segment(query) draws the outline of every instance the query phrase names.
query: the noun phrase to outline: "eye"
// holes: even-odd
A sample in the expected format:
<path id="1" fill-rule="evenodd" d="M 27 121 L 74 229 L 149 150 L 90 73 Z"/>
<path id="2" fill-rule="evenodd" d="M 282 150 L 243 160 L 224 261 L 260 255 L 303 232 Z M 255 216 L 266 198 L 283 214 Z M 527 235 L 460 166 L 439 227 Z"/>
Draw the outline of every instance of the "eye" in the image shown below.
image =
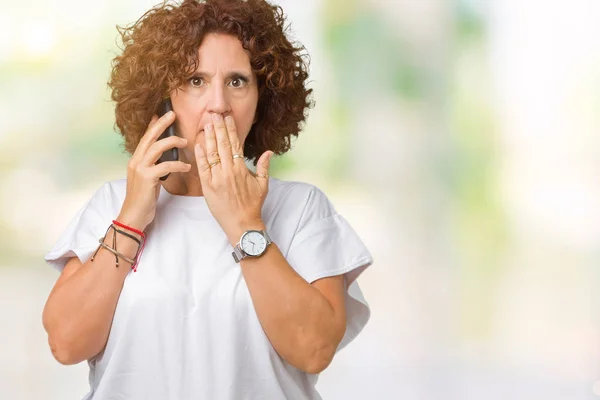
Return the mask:
<path id="1" fill-rule="evenodd" d="M 235 88 L 240 88 L 246 85 L 247 81 L 245 78 L 241 77 L 234 77 L 230 82 L 231 86 Z"/>
<path id="2" fill-rule="evenodd" d="M 202 86 L 203 82 L 203 79 L 199 77 L 193 77 L 189 79 L 189 83 L 194 87 L 198 87 Z"/>

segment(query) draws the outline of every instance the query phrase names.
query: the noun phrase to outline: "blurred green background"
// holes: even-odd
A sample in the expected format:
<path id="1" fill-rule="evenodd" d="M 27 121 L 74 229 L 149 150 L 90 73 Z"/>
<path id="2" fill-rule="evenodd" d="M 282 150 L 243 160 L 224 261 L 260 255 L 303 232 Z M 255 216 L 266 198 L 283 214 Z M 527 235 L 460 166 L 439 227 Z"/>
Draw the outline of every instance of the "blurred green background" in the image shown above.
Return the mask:
<path id="1" fill-rule="evenodd" d="M 468 0 L 279 0 L 292 26 L 291 38 L 303 42 L 311 56 L 311 84 L 317 105 L 290 153 L 273 161 L 272 176 L 310 182 L 322 188 L 371 249 L 376 262 L 360 279 L 361 287 L 372 308 L 372 319 L 360 338 L 338 355 L 329 369 L 322 374 L 318 387 L 325 399 L 592 399 L 600 396 L 600 331 L 598 277 L 600 226 L 600 45 L 600 2 L 593 0 L 536 2 Z M 86 365 L 63 367 L 52 359 L 41 324 L 41 310 L 57 275 L 42 259 L 71 218 L 104 181 L 124 178 L 127 158 L 114 127 L 113 107 L 106 84 L 117 47 L 115 26 L 133 23 L 156 1 L 53 2 L 34 1 L 2 3 L 0 18 L 0 313 L 0 398 L 15 399 L 61 399 L 82 397 L 87 392 Z"/>

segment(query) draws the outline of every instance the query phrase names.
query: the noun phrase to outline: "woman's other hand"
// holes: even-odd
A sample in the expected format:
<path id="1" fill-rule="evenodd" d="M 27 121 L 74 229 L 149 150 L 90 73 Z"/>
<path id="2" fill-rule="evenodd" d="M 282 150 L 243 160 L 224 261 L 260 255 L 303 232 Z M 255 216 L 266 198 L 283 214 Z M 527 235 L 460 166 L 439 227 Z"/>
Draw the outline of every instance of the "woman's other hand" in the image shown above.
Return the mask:
<path id="1" fill-rule="evenodd" d="M 268 172 L 270 159 L 274 152 L 268 151 L 262 154 L 257 163 L 256 174 L 252 173 L 245 165 L 242 147 L 240 143 L 233 118 L 229 115 L 225 119 L 219 114 L 213 114 L 212 118 L 213 122 L 206 125 L 204 131 L 205 143 L 197 143 L 195 147 L 195 155 L 203 192 L 209 209 L 228 237 L 233 246 L 237 243 L 242 233 L 248 229 L 264 229 L 261 215 L 262 206 L 268 192 Z"/>
<path id="2" fill-rule="evenodd" d="M 180 161 L 173 161 L 163 162 L 157 165 L 155 164 L 164 151 L 177 147 L 182 148 L 187 145 L 187 139 L 175 136 L 157 140 L 160 136 L 175 119 L 175 113 L 172 111 L 159 118 L 155 114 L 128 163 L 126 196 L 120 213 L 117 220 L 142 231 L 152 222 L 155 216 L 157 200 L 160 192 L 159 178 L 169 173 L 180 172 L 187 172 L 191 169 L 191 165 Z"/>

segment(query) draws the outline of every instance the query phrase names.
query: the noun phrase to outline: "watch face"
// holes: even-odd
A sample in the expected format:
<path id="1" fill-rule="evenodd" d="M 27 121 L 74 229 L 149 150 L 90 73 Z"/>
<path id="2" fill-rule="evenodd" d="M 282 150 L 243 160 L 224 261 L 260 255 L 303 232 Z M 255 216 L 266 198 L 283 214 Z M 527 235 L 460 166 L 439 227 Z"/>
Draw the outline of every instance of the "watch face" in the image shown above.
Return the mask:
<path id="1" fill-rule="evenodd" d="M 240 246 L 245 253 L 251 256 L 256 256 L 262 254 L 266 248 L 267 244 L 266 240 L 262 233 L 258 231 L 247 231 L 243 236 L 240 243 Z"/>

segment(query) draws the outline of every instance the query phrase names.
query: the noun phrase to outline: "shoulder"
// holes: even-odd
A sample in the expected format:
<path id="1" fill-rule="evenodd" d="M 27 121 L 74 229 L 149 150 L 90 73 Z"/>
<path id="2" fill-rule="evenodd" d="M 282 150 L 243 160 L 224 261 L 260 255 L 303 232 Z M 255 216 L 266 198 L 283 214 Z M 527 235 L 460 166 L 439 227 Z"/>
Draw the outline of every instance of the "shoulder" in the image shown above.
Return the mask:
<path id="1" fill-rule="evenodd" d="M 270 177 L 269 192 L 267 200 L 271 208 L 276 208 L 281 211 L 282 210 L 288 213 L 295 212 L 302 220 L 317 219 L 325 218 L 330 216 L 336 214 L 336 210 L 327 196 L 321 189 L 314 185 L 309 183 L 297 181 L 286 181 Z"/>
<path id="2" fill-rule="evenodd" d="M 107 181 L 100 185 L 100 186 L 91 197 L 86 207 L 98 210 L 107 210 L 107 212 L 112 212 L 123 203 L 126 192 L 126 179 L 119 179 L 115 180 Z"/>
<path id="3" fill-rule="evenodd" d="M 278 200 L 288 199 L 295 200 L 319 199 L 323 200 L 327 197 L 323 191 L 316 186 L 307 182 L 284 180 L 271 177 L 269 184 L 269 196 L 276 198 Z"/>
<path id="4" fill-rule="evenodd" d="M 127 182 L 126 178 L 122 178 L 105 182 L 103 186 L 108 200 L 114 207 L 120 206 L 123 202 L 126 194 Z"/>
<path id="5" fill-rule="evenodd" d="M 127 182 L 126 178 L 117 179 L 105 182 L 103 185 L 104 190 L 112 197 L 122 197 L 125 195 L 126 191 Z"/>
<path id="6" fill-rule="evenodd" d="M 317 188 L 313 185 L 305 182 L 297 181 L 282 180 L 277 178 L 269 177 L 269 196 L 280 198 L 293 197 L 300 197 L 308 195 L 311 192 Z"/>

